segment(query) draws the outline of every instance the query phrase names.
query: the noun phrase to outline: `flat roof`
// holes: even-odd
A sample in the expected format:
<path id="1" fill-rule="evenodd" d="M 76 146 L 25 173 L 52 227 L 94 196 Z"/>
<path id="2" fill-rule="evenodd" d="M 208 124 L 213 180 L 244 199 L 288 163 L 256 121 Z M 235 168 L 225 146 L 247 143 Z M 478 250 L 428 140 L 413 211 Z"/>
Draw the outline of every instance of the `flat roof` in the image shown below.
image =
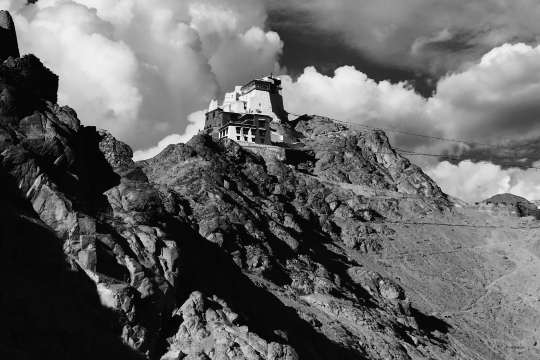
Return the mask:
<path id="1" fill-rule="evenodd" d="M 259 83 L 261 83 L 268 84 L 272 89 L 272 87 L 279 90 L 281 89 L 281 80 L 276 78 L 268 78 L 271 80 L 262 79 L 258 79 L 252 80 L 241 87 L 241 88 L 242 93 L 243 92 L 247 90 L 244 90 Z M 252 90 L 254 89 L 250 89 L 250 91 Z M 246 93 L 249 92 L 248 90 Z"/>

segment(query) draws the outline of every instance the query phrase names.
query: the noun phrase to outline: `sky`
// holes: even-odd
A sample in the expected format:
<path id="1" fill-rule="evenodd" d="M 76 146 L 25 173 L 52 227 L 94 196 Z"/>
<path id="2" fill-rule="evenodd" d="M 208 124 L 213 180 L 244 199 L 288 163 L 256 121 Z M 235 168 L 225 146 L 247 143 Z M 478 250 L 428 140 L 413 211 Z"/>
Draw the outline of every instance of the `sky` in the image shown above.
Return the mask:
<path id="1" fill-rule="evenodd" d="M 444 138 L 465 139 L 468 144 L 390 133 L 392 143 L 399 148 L 429 154 L 452 154 L 454 158 L 420 157 L 412 158 L 450 194 L 468 201 L 478 201 L 501 192 L 512 192 L 530 199 L 540 199 L 540 170 L 530 168 L 539 164 L 538 147 L 540 135 L 540 3 L 536 0 L 156 0 L 40 0 L 31 4 L 24 0 L 0 0 L 0 8 L 10 10 L 14 18 L 22 53 L 34 53 L 60 77 L 59 102 L 75 109 L 83 123 L 106 129 L 135 149 L 135 160 L 155 155 L 168 144 L 186 141 L 202 127 L 205 109 L 212 98 L 220 98 L 230 87 L 272 73 L 281 75 L 286 109 L 291 112 L 323 115 L 351 122 Z"/>

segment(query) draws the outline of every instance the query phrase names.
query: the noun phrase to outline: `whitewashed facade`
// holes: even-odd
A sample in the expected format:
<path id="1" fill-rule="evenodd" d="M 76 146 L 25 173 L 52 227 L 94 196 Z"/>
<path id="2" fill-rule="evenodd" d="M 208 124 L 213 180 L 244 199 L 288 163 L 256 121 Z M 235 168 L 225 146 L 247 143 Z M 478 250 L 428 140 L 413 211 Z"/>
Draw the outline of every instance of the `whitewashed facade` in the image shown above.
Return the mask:
<path id="1" fill-rule="evenodd" d="M 271 117 L 273 121 L 280 122 L 287 119 L 286 113 L 284 109 L 281 93 L 281 81 L 273 77 L 265 77 L 265 78 L 254 80 L 243 86 L 236 86 L 233 91 L 225 94 L 223 102 L 221 106 L 224 112 L 238 113 L 243 114 L 258 114 L 267 115 Z M 209 107 L 208 112 L 212 111 L 219 107 L 219 105 L 216 100 L 212 100 Z"/>
<path id="2" fill-rule="evenodd" d="M 262 144 L 271 144 L 270 124 L 271 118 L 267 116 L 260 116 L 248 114 L 237 121 L 229 123 L 220 128 L 218 134 L 219 139 L 227 138 L 235 141 Z"/>

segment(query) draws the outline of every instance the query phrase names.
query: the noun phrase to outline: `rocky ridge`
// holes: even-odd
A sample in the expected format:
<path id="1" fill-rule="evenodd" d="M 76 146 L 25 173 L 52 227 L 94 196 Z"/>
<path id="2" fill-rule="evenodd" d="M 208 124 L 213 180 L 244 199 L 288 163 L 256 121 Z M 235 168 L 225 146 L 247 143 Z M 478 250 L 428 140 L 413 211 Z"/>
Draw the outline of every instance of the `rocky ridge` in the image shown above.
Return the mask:
<path id="1" fill-rule="evenodd" d="M 385 254 L 398 235 L 394 224 L 450 216 L 455 212 L 446 195 L 418 168 L 393 150 L 383 132 L 357 132 L 319 117 L 302 117 L 287 129 L 297 144 L 284 150 L 285 157 L 260 156 L 231 141 L 217 142 L 206 136 L 196 136 L 186 144 L 171 145 L 154 159 L 134 164 L 131 149 L 104 131 L 81 125 L 74 110 L 56 105 L 57 78 L 34 57 L 9 58 L 0 65 L 0 175 L 5 223 L 1 224 L 3 276 L 7 291 L 2 292 L 4 319 L 0 352 L 11 358 L 44 358 L 253 359 L 488 359 L 474 348 L 457 341 L 450 333 L 451 325 L 418 309 L 397 279 L 369 261 Z"/>
<path id="2" fill-rule="evenodd" d="M 524 217 L 531 216 L 540 219 L 540 211 L 535 204 L 522 197 L 506 193 L 508 194 L 498 194 L 487 199 L 479 203 L 475 204 L 478 209 L 491 213 L 506 214 L 512 216 Z"/>

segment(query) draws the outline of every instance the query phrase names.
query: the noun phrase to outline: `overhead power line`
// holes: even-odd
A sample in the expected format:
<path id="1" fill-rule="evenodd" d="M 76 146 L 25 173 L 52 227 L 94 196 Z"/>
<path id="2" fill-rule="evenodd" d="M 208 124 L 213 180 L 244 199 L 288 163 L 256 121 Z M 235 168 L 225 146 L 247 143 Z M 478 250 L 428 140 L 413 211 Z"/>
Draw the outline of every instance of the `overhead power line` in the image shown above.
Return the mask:
<path id="1" fill-rule="evenodd" d="M 468 140 L 459 139 L 453 138 L 446 138 L 422 134 L 418 134 L 410 132 L 389 128 L 377 127 L 372 127 L 367 125 L 359 124 L 359 126 L 367 128 L 374 130 L 381 130 L 387 132 L 395 133 L 399 134 L 424 138 L 440 141 L 459 143 L 461 144 L 478 146 L 487 147 L 495 147 L 494 145 L 485 143 L 476 142 Z M 351 126 L 355 126 L 352 123 Z"/>
<path id="2" fill-rule="evenodd" d="M 356 126 L 366 128 L 372 130 L 378 130 L 405 135 L 418 137 L 440 141 L 450 142 L 463 144 L 468 145 L 480 146 L 485 147 L 501 147 L 499 146 L 495 146 L 492 144 L 483 143 L 466 139 L 452 138 L 448 138 L 423 134 L 416 133 L 394 128 L 384 127 L 378 127 L 372 126 L 365 124 L 339 120 L 327 117 L 323 117 L 333 122 L 338 123 L 345 124 L 349 126 Z M 291 115 L 300 117 L 305 115 L 301 115 L 293 113 L 288 113 Z"/>
<path id="3" fill-rule="evenodd" d="M 458 143 L 468 145 L 480 146 L 485 147 L 496 147 L 491 144 L 483 143 L 469 140 L 453 138 L 448 138 L 415 133 L 394 128 L 376 127 L 364 124 L 337 120 L 333 120 L 334 122 L 346 124 L 350 126 L 357 126 L 373 130 L 378 130 L 405 135 L 418 137 L 441 141 Z"/>
<path id="4" fill-rule="evenodd" d="M 446 138 L 415 133 L 389 128 L 375 127 L 363 124 L 355 123 L 333 119 L 326 117 L 325 118 L 333 122 L 346 125 L 350 127 L 357 126 L 373 130 L 377 130 L 426 138 L 438 141 L 443 141 L 493 148 L 500 148 L 500 145 L 487 144 L 468 140 L 451 138 Z M 449 160 L 460 161 L 466 159 L 466 157 L 457 155 L 445 154 L 422 153 L 409 150 L 396 148 L 395 151 L 400 154 L 406 156 L 418 156 L 429 157 L 444 158 Z M 512 164 L 513 167 L 524 169 L 529 169 L 540 170 L 540 167 L 530 166 L 517 166 Z M 374 154 L 385 155 L 394 155 L 390 152 L 373 152 Z M 291 115 L 298 116 L 304 116 L 301 115 L 290 113 Z M 340 131 L 335 131 L 330 133 L 335 133 Z"/>

